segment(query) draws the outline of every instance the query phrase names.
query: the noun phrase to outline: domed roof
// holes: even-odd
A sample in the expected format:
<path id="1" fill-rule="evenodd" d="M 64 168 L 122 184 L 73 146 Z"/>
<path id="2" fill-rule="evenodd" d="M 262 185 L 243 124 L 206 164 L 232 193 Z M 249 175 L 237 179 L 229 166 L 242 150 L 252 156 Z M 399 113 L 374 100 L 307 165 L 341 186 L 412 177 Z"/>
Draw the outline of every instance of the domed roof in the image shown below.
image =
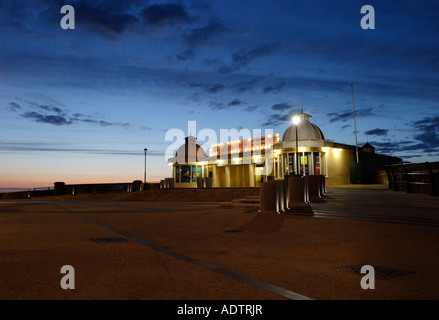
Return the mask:
<path id="1" fill-rule="evenodd" d="M 177 163 L 182 164 L 187 163 L 191 163 L 199 161 L 204 161 L 206 157 L 205 151 L 200 145 L 196 144 L 196 138 L 191 136 L 185 138 L 185 144 L 181 145 L 177 150 L 175 158 L 176 158 Z"/>
<path id="2" fill-rule="evenodd" d="M 322 132 L 319 127 L 310 122 L 309 119 L 311 116 L 304 113 L 301 113 L 297 115 L 299 117 L 300 121 L 297 126 L 298 140 L 324 140 L 324 136 Z M 282 141 L 296 141 L 296 125 L 294 124 L 288 127 L 283 136 Z"/>

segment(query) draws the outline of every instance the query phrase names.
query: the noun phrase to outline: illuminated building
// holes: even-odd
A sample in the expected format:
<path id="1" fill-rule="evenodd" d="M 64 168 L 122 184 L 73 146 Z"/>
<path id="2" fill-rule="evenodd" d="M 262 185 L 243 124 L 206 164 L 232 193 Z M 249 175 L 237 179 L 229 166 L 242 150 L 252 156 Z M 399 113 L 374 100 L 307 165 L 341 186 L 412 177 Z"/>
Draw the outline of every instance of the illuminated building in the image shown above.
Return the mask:
<path id="1" fill-rule="evenodd" d="M 211 145 L 208 154 L 197 144 L 195 137 L 186 137 L 186 143 L 177 150 L 175 157 L 168 159 L 168 164 L 173 166 L 173 176 L 176 188 L 190 188 L 197 187 L 197 178 L 204 179 L 209 187 L 258 187 L 264 181 L 274 179 L 284 179 L 285 175 L 324 175 L 328 186 L 354 183 L 355 168 L 361 167 L 359 182 L 381 182 L 377 172 L 384 170 L 384 164 L 401 163 L 401 158 L 375 154 L 373 147 L 367 143 L 364 147 L 364 151 L 360 147 L 360 163 L 356 165 L 356 147 L 327 140 L 320 128 L 310 122 L 311 116 L 302 112 L 296 116 L 292 125 L 285 130 L 281 141 L 279 134 L 270 135 L 225 142 L 219 144 Z"/>

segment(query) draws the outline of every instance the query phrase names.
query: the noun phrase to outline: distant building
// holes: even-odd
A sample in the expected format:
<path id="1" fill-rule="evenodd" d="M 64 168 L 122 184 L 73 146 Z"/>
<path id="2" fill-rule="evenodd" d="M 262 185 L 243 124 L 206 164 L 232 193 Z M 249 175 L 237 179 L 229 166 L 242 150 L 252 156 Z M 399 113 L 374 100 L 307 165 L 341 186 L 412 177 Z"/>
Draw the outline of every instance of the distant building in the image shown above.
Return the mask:
<path id="1" fill-rule="evenodd" d="M 228 142 L 211 146 L 208 154 L 197 144 L 195 137 L 187 137 L 185 143 L 177 151 L 175 157 L 168 159 L 168 164 L 173 166 L 173 177 L 176 188 L 192 188 L 197 187 L 197 178 L 204 178 L 213 187 L 257 187 L 264 181 L 271 179 L 284 179 L 284 175 L 325 175 L 327 185 L 339 185 L 355 183 L 385 183 L 385 177 L 384 165 L 403 162 L 400 158 L 376 154 L 373 146 L 368 143 L 358 149 L 359 164 L 356 160 L 357 147 L 326 140 L 323 133 L 318 126 L 310 122 L 311 116 L 303 113 L 297 114 L 297 124 L 293 124 L 285 130 L 281 141 L 278 134 Z"/>

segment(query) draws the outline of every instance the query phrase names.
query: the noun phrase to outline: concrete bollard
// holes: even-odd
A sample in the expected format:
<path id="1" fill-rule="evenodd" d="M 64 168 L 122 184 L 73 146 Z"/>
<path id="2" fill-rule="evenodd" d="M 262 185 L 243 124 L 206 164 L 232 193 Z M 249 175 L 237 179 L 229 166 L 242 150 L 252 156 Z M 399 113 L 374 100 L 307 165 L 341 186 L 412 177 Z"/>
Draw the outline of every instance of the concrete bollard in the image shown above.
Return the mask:
<path id="1" fill-rule="evenodd" d="M 173 188 L 175 187 L 175 183 L 173 178 L 165 178 L 165 184 L 167 188 Z"/>
<path id="2" fill-rule="evenodd" d="M 321 179 L 316 175 L 310 175 L 305 177 L 308 183 L 309 193 L 309 197 L 312 198 L 320 198 L 321 196 L 321 186 L 320 188 Z"/>
<path id="3" fill-rule="evenodd" d="M 324 195 L 327 193 L 326 187 L 326 183 L 325 176 L 323 175 L 319 175 L 321 182 L 320 184 L 321 188 L 321 194 Z"/>
<path id="4" fill-rule="evenodd" d="M 207 177 L 206 176 L 205 181 L 206 188 L 212 188 L 213 184 L 213 178 L 211 177 Z"/>
<path id="5" fill-rule="evenodd" d="M 283 212 L 285 211 L 287 207 L 285 205 L 286 192 L 285 191 L 285 181 L 283 180 L 276 180 L 277 190 L 277 194 L 276 196 L 278 200 L 278 212 Z"/>
<path id="6" fill-rule="evenodd" d="M 132 188 L 133 192 L 142 191 L 142 187 L 143 183 L 141 180 L 134 180 L 132 184 Z"/>
<path id="7" fill-rule="evenodd" d="M 286 211 L 288 209 L 289 195 L 289 178 L 293 177 L 290 175 L 284 175 L 284 189 L 285 187 L 284 194 L 284 207 Z"/>
<path id="8" fill-rule="evenodd" d="M 277 214 L 279 213 L 279 198 L 277 194 L 279 184 L 276 181 L 273 180 L 262 183 L 260 187 L 260 213 Z"/>
<path id="9" fill-rule="evenodd" d="M 63 182 L 55 182 L 54 185 L 54 190 L 57 195 L 63 195 L 65 191 L 65 183 Z"/>
<path id="10" fill-rule="evenodd" d="M 301 203 L 305 203 L 309 202 L 309 193 L 307 179 L 300 177 L 291 177 L 288 181 L 288 207 L 290 207 L 294 204 Z"/>
<path id="11" fill-rule="evenodd" d="M 197 185 L 197 188 L 204 188 L 204 178 L 200 177 L 197 177 L 196 181 Z"/>
<path id="12" fill-rule="evenodd" d="M 305 181 L 303 182 L 304 186 L 303 192 L 304 200 L 305 203 L 309 203 L 310 202 L 309 191 L 309 186 L 308 181 L 309 180 L 301 178 Z"/>

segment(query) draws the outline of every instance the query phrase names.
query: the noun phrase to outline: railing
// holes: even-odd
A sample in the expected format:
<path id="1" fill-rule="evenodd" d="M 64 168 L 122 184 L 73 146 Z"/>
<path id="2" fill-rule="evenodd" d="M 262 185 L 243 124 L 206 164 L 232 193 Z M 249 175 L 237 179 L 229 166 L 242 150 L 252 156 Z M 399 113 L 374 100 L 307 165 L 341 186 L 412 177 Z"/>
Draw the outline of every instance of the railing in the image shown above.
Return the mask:
<path id="1" fill-rule="evenodd" d="M 93 184 L 89 184 L 67 185 L 62 182 L 58 182 L 54 183 L 54 187 L 40 187 L 29 189 L 31 190 L 6 193 L 0 193 L 0 199 L 28 199 L 36 197 L 68 195 L 87 194 L 98 194 L 117 193 L 130 192 L 143 191 L 143 190 L 159 188 L 159 183 L 150 183 L 144 184 L 140 181 L 135 181 L 131 183 L 115 183 Z"/>
<path id="2" fill-rule="evenodd" d="M 43 191 L 49 190 L 53 190 L 53 187 L 35 187 L 34 186 L 33 191 L 40 191 L 45 190 Z"/>
<path id="3" fill-rule="evenodd" d="M 396 191 L 404 191 L 410 193 L 416 193 L 429 194 L 434 196 L 438 196 L 439 170 L 439 162 L 426 162 L 424 163 L 419 163 L 409 164 L 405 163 L 385 166 L 389 183 L 389 189 L 392 189 Z"/>

